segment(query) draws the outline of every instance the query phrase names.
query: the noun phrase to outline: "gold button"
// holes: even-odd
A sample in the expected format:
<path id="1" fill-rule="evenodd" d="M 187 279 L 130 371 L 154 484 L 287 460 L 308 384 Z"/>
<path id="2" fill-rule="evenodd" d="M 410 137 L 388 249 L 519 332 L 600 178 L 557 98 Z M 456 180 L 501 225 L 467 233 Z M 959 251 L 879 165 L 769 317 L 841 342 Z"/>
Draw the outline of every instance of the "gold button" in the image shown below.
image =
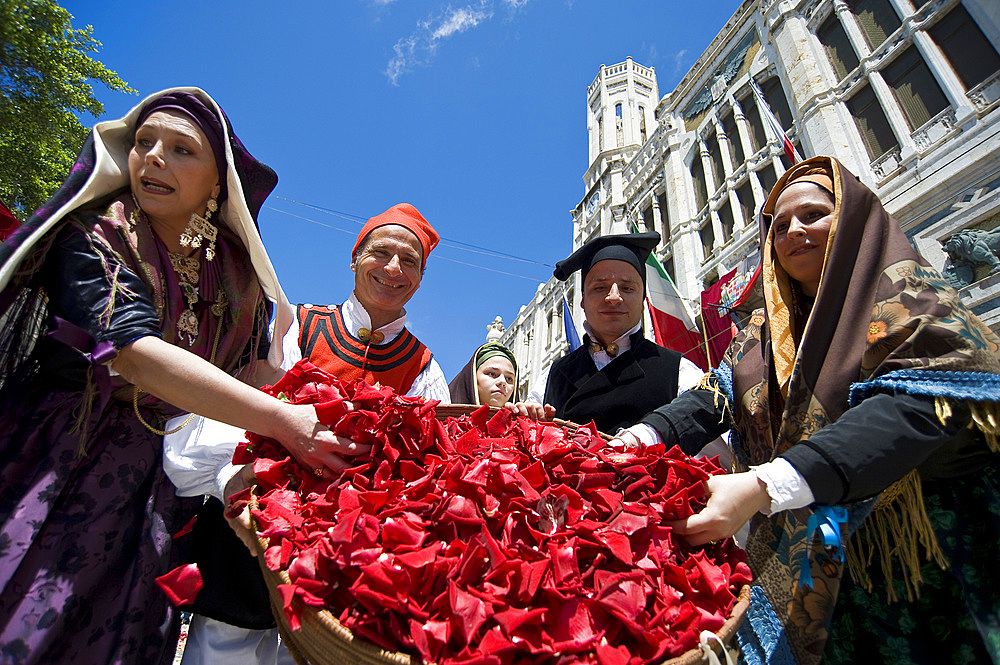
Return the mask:
<path id="1" fill-rule="evenodd" d="M 357 333 L 358 337 L 361 341 L 367 341 L 371 338 L 372 334 L 370 330 L 366 328 L 360 328 Z"/>
<path id="2" fill-rule="evenodd" d="M 373 344 L 380 344 L 384 339 L 385 335 L 380 331 L 376 331 L 371 334 L 371 340 Z"/>

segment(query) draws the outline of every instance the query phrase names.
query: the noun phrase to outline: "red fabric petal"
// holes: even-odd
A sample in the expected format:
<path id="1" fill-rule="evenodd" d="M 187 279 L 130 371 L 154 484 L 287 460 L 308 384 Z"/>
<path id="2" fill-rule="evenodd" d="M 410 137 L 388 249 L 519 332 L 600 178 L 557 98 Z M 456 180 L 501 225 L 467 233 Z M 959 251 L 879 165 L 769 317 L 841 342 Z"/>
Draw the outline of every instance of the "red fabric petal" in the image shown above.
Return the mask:
<path id="1" fill-rule="evenodd" d="M 479 629 L 491 614 L 490 608 L 479 598 L 452 585 L 449 591 L 449 602 L 453 619 L 452 628 L 459 637 L 467 644 L 471 643 Z"/>
<path id="2" fill-rule="evenodd" d="M 253 512 L 262 532 L 273 540 L 263 556 L 269 568 L 286 570 L 294 583 L 278 588 L 288 620 L 298 629 L 298 607 L 327 605 L 357 638 L 388 649 L 405 650 L 442 665 L 570 661 L 596 665 L 646 665 L 695 647 L 699 629 L 720 626 L 734 601 L 733 591 L 751 579 L 744 554 L 728 542 L 692 551 L 664 522 L 699 511 L 705 502 L 704 480 L 718 471 L 716 461 L 691 459 L 676 447 L 652 446 L 624 452 L 609 449 L 592 424 L 573 430 L 482 407 L 469 416 L 438 421 L 431 401 L 397 396 L 388 387 L 341 381 L 307 363 L 299 363 L 267 392 L 291 402 L 313 404 L 335 433 L 373 446 L 372 454 L 355 459 L 352 467 L 332 480 L 316 479 L 308 469 L 301 469 L 277 442 L 249 433 L 234 457 L 257 461 L 259 508 Z M 245 492 L 230 505 L 236 511 L 249 496 Z"/>
<path id="3" fill-rule="evenodd" d="M 177 532 L 173 535 L 173 539 L 178 539 L 192 532 L 195 524 L 197 521 L 197 515 L 195 515 Z"/>
<path id="4" fill-rule="evenodd" d="M 203 587 L 203 580 L 197 564 L 193 563 L 180 566 L 154 579 L 175 606 L 183 606 L 193 602 Z"/>
<path id="5" fill-rule="evenodd" d="M 628 665 L 630 658 L 630 654 L 628 648 L 623 645 L 617 647 L 613 647 L 608 644 L 607 640 L 602 639 L 596 649 L 599 665 Z"/>

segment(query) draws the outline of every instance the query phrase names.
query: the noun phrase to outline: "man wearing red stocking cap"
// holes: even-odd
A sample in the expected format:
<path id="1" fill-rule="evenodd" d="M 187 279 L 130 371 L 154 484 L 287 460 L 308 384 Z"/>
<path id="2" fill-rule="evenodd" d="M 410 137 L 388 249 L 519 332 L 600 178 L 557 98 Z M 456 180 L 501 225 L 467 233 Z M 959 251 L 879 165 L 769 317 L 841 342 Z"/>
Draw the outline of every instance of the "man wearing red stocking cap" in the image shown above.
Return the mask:
<path id="1" fill-rule="evenodd" d="M 399 393 L 449 401 L 449 393 L 444 375 L 428 349 L 405 328 L 406 318 L 404 306 L 419 287 L 427 257 L 439 240 L 438 234 L 411 204 L 402 203 L 371 219 L 362 228 L 352 252 L 351 268 L 355 274 L 355 288 L 349 299 L 341 305 L 333 307 L 302 305 L 298 308 L 298 346 L 303 356 L 315 364 L 345 380 L 365 378 L 368 382 L 391 386 Z"/>
<path id="2" fill-rule="evenodd" d="M 419 288 L 427 258 L 440 237 L 413 205 L 401 203 L 367 221 L 353 246 L 350 266 L 355 275 L 355 287 L 348 300 L 337 306 L 298 305 L 296 320 L 284 338 L 285 370 L 302 357 L 344 380 L 364 379 L 369 383 L 390 386 L 400 394 L 451 402 L 446 377 L 428 349 L 406 327 L 405 305 Z M 217 598 L 219 609 L 208 616 L 193 615 L 182 665 L 272 664 L 293 662 L 286 649 L 278 647 L 276 630 L 258 630 L 253 622 L 235 620 L 246 612 L 269 614 L 266 593 L 249 609 L 245 591 L 238 599 L 231 593 L 241 579 L 244 592 L 257 565 L 237 543 L 237 550 L 219 558 L 229 563 L 214 576 L 202 570 L 205 586 L 199 596 L 210 594 Z M 197 419 L 191 426 L 165 440 L 165 466 L 180 495 L 210 494 L 222 500 L 242 488 L 247 472 L 229 463 L 243 433 L 219 422 Z M 345 463 L 331 453 L 326 466 L 337 470 Z M 254 566 L 236 572 L 235 559 L 249 559 Z M 316 474 L 330 473 L 322 467 L 315 469 Z"/>

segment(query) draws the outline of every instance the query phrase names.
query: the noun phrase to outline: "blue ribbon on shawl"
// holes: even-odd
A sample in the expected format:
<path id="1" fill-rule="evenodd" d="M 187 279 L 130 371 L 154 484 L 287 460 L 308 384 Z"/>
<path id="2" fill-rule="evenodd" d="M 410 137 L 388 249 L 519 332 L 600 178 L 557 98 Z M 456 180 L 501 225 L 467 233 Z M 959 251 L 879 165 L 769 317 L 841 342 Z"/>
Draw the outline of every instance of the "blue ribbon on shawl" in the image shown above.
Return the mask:
<path id="1" fill-rule="evenodd" d="M 827 506 L 823 505 L 815 508 L 807 523 L 806 536 L 807 545 L 811 543 L 814 533 L 819 532 L 824 546 L 833 549 L 832 556 L 839 561 L 843 559 L 843 546 L 840 525 L 848 522 L 849 516 L 846 508 L 839 506 Z M 801 566 L 799 582 L 800 586 L 807 586 L 811 588 L 813 584 L 809 562 L 809 548 L 808 545 L 803 553 L 803 565 Z"/>

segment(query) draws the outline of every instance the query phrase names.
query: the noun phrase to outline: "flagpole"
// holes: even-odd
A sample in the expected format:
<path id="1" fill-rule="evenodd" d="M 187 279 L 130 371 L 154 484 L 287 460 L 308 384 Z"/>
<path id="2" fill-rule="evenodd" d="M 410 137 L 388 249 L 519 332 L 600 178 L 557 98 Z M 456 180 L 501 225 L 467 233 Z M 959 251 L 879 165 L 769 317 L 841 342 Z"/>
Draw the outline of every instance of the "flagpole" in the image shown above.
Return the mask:
<path id="1" fill-rule="evenodd" d="M 708 339 L 704 320 L 704 316 L 703 314 L 698 317 L 699 327 L 702 334 L 704 348 L 710 369 L 715 366 L 712 357 L 711 350 Z"/>

